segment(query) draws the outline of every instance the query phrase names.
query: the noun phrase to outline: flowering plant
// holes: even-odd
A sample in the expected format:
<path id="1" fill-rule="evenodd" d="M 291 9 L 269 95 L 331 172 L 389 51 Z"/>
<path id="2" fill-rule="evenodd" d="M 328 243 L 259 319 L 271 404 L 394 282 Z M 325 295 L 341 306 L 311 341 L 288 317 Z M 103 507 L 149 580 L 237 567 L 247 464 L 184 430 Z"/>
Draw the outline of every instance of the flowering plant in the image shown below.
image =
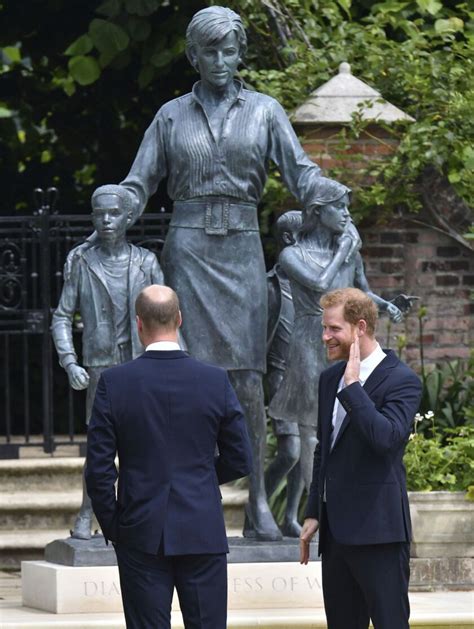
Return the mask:
<path id="1" fill-rule="evenodd" d="M 474 426 L 470 424 L 449 429 L 444 429 L 441 434 L 436 428 L 434 413 L 429 411 L 423 415 L 418 413 L 415 417 L 414 430 L 409 440 L 405 453 L 404 462 L 407 474 L 407 486 L 409 490 L 418 491 L 442 490 L 455 491 L 467 491 L 469 499 L 474 499 Z M 418 427 L 421 422 L 431 422 L 430 431 L 419 432 Z"/>

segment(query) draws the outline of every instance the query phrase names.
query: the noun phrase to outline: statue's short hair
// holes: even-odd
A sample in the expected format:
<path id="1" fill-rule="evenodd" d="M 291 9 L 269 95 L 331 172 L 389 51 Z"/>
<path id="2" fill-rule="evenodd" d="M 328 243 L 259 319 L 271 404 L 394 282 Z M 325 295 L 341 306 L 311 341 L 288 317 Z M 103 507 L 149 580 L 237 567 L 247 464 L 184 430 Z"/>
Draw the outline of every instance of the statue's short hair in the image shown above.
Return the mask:
<path id="1" fill-rule="evenodd" d="M 178 297 L 175 291 L 168 287 L 153 285 L 142 290 L 137 297 L 135 304 L 135 311 L 138 316 L 147 330 L 155 330 L 159 329 L 174 330 L 178 328 L 180 324 L 180 307 Z"/>
<path id="2" fill-rule="evenodd" d="M 244 26 L 239 15 L 232 10 L 228 8 L 220 6 L 212 6 L 201 10 L 196 13 L 189 24 L 186 33 L 186 54 L 191 64 L 197 70 L 194 52 L 195 45 L 205 46 L 208 45 L 213 45 L 220 41 L 231 32 L 235 32 L 239 45 L 239 50 L 241 58 L 244 56 L 247 49 L 247 38 Z"/>
<path id="3" fill-rule="evenodd" d="M 351 198 L 351 189 L 335 180 L 320 176 L 318 177 L 314 177 L 310 180 L 306 194 L 308 201 L 306 205 L 307 208 L 312 205 L 323 206 L 337 201 L 347 193 Z"/>
<path id="4" fill-rule="evenodd" d="M 95 206 L 95 201 L 99 196 L 104 195 L 114 195 L 119 197 L 121 201 L 123 209 L 128 213 L 133 212 L 134 204 L 134 200 L 132 195 L 128 189 L 120 185 L 112 184 L 108 184 L 98 187 L 93 193 L 91 199 L 91 205 L 93 209 Z"/>
<path id="5" fill-rule="evenodd" d="M 374 337 L 378 314 L 378 310 L 376 304 L 366 293 L 359 289 L 355 288 L 344 288 L 335 290 L 327 293 L 321 297 L 320 304 L 323 309 L 343 305 L 343 315 L 345 320 L 355 326 L 362 318 L 366 322 L 368 335 Z"/>
<path id="6" fill-rule="evenodd" d="M 280 240 L 284 232 L 290 232 L 293 236 L 301 228 L 302 222 L 302 210 L 290 210 L 280 215 L 276 222 L 275 227 L 277 236 Z"/>

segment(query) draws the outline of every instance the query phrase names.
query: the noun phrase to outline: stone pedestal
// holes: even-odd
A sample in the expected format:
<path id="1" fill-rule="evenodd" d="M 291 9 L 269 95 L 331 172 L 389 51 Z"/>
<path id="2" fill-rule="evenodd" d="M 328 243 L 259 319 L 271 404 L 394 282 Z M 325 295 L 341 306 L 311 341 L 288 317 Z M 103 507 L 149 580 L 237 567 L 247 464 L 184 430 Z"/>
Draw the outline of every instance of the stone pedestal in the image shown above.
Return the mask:
<path id="1" fill-rule="evenodd" d="M 22 591 L 23 605 L 59 614 L 105 612 L 122 612 L 122 603 L 117 566 L 66 566 L 43 561 L 22 562 Z M 228 610 L 308 608 L 321 608 L 323 604 L 321 584 L 321 565 L 319 561 L 313 561 L 307 566 L 303 566 L 296 562 L 250 563 L 228 563 Z M 173 600 L 173 610 L 180 609 L 176 595 Z"/>
<path id="2" fill-rule="evenodd" d="M 115 553 L 112 544 L 106 545 L 102 535 L 98 535 L 89 540 L 80 540 L 69 538 L 52 542 L 45 548 L 45 561 L 22 561 L 22 587 L 23 605 L 59 614 L 67 613 L 122 612 L 120 585 Z M 281 542 L 260 542 L 243 538 L 233 537 L 229 539 L 228 572 L 228 609 L 233 610 L 303 608 L 320 608 L 323 604 L 321 584 L 321 566 L 317 558 L 317 542 L 313 541 L 311 553 L 313 560 L 308 566 L 300 566 L 299 561 L 299 540 L 285 537 Z M 176 594 L 173 600 L 173 610 L 180 609 Z"/>

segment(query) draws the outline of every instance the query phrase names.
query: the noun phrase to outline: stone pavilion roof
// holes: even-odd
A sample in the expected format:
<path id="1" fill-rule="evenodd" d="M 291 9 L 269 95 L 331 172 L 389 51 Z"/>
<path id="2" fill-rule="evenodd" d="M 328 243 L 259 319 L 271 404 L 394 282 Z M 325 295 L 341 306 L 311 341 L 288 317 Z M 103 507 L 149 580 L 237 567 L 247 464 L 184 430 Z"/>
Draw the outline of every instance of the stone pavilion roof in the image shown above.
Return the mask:
<path id="1" fill-rule="evenodd" d="M 390 123 L 402 120 L 415 120 L 395 106 L 385 100 L 379 92 L 351 74 L 350 63 L 344 62 L 339 65 L 339 73 L 311 93 L 308 99 L 293 112 L 291 119 L 294 124 L 342 124 L 351 122 L 352 115 L 363 104 L 360 110 L 363 119 Z"/>

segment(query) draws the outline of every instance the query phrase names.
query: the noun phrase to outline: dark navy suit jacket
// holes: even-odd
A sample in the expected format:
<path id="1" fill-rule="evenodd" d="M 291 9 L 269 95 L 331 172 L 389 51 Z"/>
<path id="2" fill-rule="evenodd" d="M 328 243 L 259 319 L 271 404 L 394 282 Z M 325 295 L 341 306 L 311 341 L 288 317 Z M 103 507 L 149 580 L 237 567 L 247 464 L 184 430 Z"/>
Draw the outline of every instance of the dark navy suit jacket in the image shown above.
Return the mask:
<path id="1" fill-rule="evenodd" d="M 181 350 L 171 351 L 148 351 L 135 360 L 104 371 L 99 381 L 88 430 L 86 484 L 93 508 L 106 539 L 144 552 L 156 554 L 162 541 L 165 555 L 208 554 L 228 552 L 219 485 L 248 474 L 251 468 L 251 450 L 243 413 L 225 370 L 193 359 Z M 117 452 L 119 463 L 119 474 L 114 461 Z M 114 486 L 118 476 L 117 498 Z"/>
<path id="2" fill-rule="evenodd" d="M 360 545 L 411 541 L 411 527 L 403 455 L 412 427 L 414 416 L 418 409 L 421 395 L 421 383 L 416 374 L 396 357 L 393 351 L 387 350 L 387 355 L 371 374 L 363 387 L 358 383 L 354 383 L 340 391 L 337 396 L 347 413 L 332 450 L 330 448 L 333 409 L 338 386 L 346 366 L 345 362 L 336 363 L 321 374 L 319 388 L 318 443 L 315 450 L 313 476 L 305 516 L 320 520 L 324 488 L 326 484 L 326 512 L 329 526 L 334 539 L 341 544 Z M 322 526 L 319 550 L 324 552 L 324 531 Z"/>

